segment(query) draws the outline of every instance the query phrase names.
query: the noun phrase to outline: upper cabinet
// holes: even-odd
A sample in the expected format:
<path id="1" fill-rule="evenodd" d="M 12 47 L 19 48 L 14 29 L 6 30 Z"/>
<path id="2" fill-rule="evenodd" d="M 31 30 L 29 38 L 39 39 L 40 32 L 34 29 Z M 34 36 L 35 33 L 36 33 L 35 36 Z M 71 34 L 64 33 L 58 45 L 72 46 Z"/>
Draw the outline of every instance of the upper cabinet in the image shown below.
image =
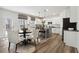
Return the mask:
<path id="1" fill-rule="evenodd" d="M 77 7 L 75 6 L 71 7 L 70 8 L 70 22 L 77 22 L 77 16 L 78 18 L 77 11 Z"/>
<path id="2" fill-rule="evenodd" d="M 67 19 L 69 17 L 70 18 L 70 22 L 77 22 L 78 17 L 77 13 L 78 15 L 78 7 L 76 6 L 69 6 L 71 7 L 67 7 L 66 12 L 65 11 Z"/>

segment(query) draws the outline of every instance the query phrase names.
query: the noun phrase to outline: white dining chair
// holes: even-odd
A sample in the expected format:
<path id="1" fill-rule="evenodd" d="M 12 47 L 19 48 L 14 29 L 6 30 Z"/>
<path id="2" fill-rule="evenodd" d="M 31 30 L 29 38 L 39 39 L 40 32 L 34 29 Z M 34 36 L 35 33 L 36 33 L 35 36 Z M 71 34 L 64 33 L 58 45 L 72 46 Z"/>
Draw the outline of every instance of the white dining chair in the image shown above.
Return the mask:
<path id="1" fill-rule="evenodd" d="M 27 38 L 27 39 L 31 39 L 35 44 L 35 47 L 38 43 L 38 39 L 39 31 L 38 29 L 32 29 L 32 33 L 30 33 L 30 34 Z"/>
<path id="2" fill-rule="evenodd" d="M 33 39 L 35 43 L 35 47 L 38 43 L 39 33 L 39 31 L 40 30 L 37 29 L 33 30 L 33 32 L 32 36 L 33 34 Z"/>
<path id="3" fill-rule="evenodd" d="M 18 31 L 13 31 L 9 30 L 8 33 L 8 37 L 9 43 L 8 50 L 10 53 L 10 45 L 11 43 L 15 44 L 15 52 L 17 52 L 17 44 L 22 41 L 23 41 L 23 40 L 22 36 L 21 39 L 18 34 Z"/>

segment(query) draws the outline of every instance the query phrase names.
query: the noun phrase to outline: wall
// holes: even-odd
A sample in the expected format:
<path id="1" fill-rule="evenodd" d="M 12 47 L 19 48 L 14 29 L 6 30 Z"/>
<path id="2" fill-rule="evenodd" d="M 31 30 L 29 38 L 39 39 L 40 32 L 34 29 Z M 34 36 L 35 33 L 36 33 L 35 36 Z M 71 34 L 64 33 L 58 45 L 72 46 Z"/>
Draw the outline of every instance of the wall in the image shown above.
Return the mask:
<path id="1" fill-rule="evenodd" d="M 77 30 L 79 30 L 79 7 L 77 7 Z"/>
<path id="2" fill-rule="evenodd" d="M 79 8 L 75 6 L 71 6 L 69 9 L 70 17 L 70 22 L 77 22 L 77 8 Z"/>
<path id="3" fill-rule="evenodd" d="M 71 6 L 67 7 L 64 11 L 65 11 L 65 18 L 68 17 L 70 17 L 70 22 L 76 22 L 77 20 L 77 7 L 75 6 Z"/>

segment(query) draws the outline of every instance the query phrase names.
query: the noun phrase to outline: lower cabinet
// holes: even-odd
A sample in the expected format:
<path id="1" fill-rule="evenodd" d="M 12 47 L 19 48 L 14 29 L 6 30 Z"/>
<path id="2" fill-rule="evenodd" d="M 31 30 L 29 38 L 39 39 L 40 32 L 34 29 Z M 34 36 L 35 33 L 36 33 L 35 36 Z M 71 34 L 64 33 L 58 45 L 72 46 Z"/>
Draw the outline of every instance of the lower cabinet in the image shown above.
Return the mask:
<path id="1" fill-rule="evenodd" d="M 79 32 L 77 31 L 64 31 L 64 43 L 69 46 L 76 47 L 78 50 L 79 52 Z"/>

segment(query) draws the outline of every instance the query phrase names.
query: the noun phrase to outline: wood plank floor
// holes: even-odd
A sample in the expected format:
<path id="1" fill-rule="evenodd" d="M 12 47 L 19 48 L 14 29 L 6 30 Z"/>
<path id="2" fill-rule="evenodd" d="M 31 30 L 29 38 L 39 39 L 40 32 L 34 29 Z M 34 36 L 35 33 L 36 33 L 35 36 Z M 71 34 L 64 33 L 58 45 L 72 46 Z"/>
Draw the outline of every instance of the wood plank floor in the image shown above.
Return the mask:
<path id="1" fill-rule="evenodd" d="M 22 46 L 18 46 L 18 50 L 16 50 L 20 53 L 33 53 L 31 52 L 38 53 L 77 53 L 78 51 L 76 50 L 78 49 L 70 46 L 65 45 L 63 41 L 62 42 L 62 37 L 60 35 L 56 34 L 52 34 L 52 36 L 50 38 L 41 40 L 41 41 L 36 47 L 33 45 Z M 6 39 L 2 40 L 0 38 L 0 53 L 8 53 L 8 40 L 4 40 Z M 10 50 L 13 51 L 13 50 L 14 49 Z M 13 52 L 12 51 L 12 53 L 13 53 Z"/>
<path id="2" fill-rule="evenodd" d="M 41 44 L 37 45 L 36 50 L 35 52 L 38 53 L 77 53 L 78 51 L 76 50 L 78 49 L 70 46 L 66 46 L 62 40 L 62 37 L 60 35 L 56 34 L 55 34 L 53 35 L 51 36 L 53 37 L 47 38 L 49 39 L 45 42 Z"/>
<path id="3" fill-rule="evenodd" d="M 20 53 L 31 53 L 35 51 L 35 46 L 31 44 L 27 44 L 26 46 L 24 45 L 18 45 L 17 52 Z M 0 40 L 0 53 L 8 53 L 8 46 L 9 44 L 8 39 L 3 39 L 5 40 L 1 39 Z M 15 53 L 15 47 L 12 43 L 11 46 L 10 53 Z"/>

